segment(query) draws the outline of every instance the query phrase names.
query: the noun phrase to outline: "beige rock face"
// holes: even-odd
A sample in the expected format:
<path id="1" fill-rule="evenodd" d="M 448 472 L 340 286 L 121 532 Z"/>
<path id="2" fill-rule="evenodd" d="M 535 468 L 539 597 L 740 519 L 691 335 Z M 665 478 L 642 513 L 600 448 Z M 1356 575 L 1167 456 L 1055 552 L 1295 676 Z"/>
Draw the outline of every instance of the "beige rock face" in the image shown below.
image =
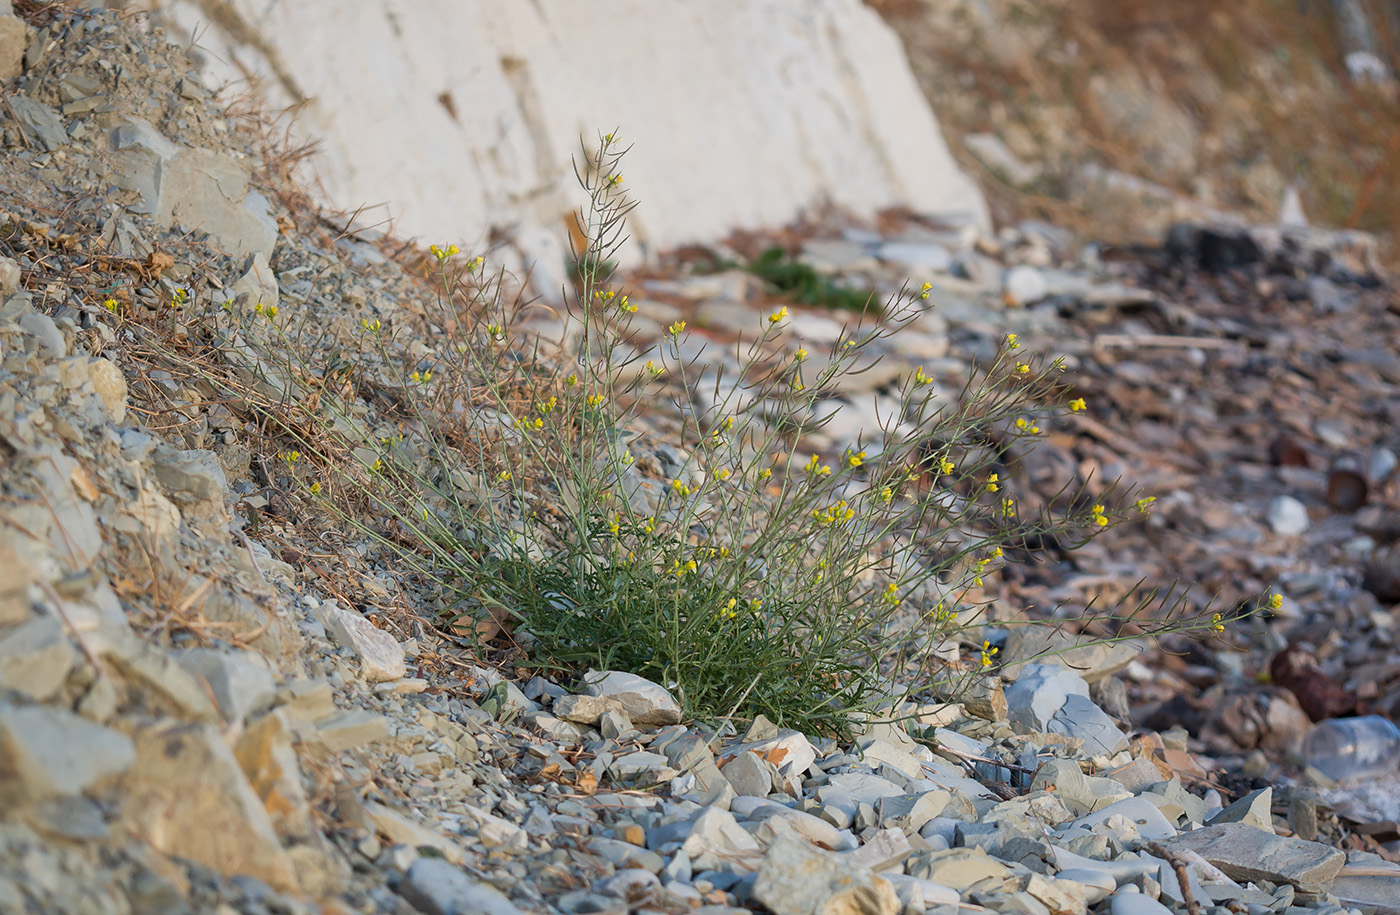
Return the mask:
<path id="1" fill-rule="evenodd" d="M 416 5 L 412 15 L 395 15 L 391 7 L 324 0 L 269 6 L 248 0 L 219 4 L 226 21 L 212 23 L 193 0 L 146 3 L 163 9 L 171 35 L 197 33 L 210 86 L 256 74 L 274 108 L 302 102 L 294 130 L 323 141 L 317 170 L 334 203 L 347 211 L 389 200 L 401 234 L 474 243 L 495 226 L 507 230 L 527 261 L 565 257 L 561 221 L 574 202 L 570 159 L 585 140 L 617 127 L 633 148 L 624 165 L 626 183 L 645 204 L 629 229 L 650 251 L 724 236 L 734 227 L 784 224 L 810 208 L 832 203 L 866 213 L 894 203 L 986 223 L 986 207 L 978 189 L 956 166 L 893 32 L 860 0 L 690 0 L 661 4 L 637 0 L 505 2 L 442 0 Z"/>
<path id="2" fill-rule="evenodd" d="M 233 754 L 214 727 L 207 725 L 171 725 L 151 727 L 136 734 L 137 762 L 130 771 L 124 786 L 124 818 L 128 827 L 161 852 L 193 860 L 227 875 L 252 875 L 277 888 L 294 889 L 296 881 L 292 864 L 280 845 L 268 812 L 248 781 Z"/>

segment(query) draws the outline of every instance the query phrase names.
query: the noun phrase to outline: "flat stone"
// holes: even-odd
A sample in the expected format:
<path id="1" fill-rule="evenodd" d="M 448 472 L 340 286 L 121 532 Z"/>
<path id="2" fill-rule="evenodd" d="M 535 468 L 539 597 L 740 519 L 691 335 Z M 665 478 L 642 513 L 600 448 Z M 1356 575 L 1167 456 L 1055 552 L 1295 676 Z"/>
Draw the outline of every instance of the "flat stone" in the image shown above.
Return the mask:
<path id="1" fill-rule="evenodd" d="M 123 826 L 164 854 L 195 861 L 228 876 L 243 875 L 255 877 L 278 889 L 294 890 L 298 887 L 294 867 L 283 849 L 261 799 L 254 793 L 237 761 L 216 728 L 210 724 L 149 726 L 135 733 L 137 764 L 130 770 L 123 785 Z"/>
<path id="2" fill-rule="evenodd" d="M 940 789 L 916 794 L 905 794 L 895 797 L 886 797 L 878 800 L 875 806 L 882 828 L 898 828 L 910 834 L 916 833 L 928 822 L 943 812 L 952 800 L 951 795 L 948 791 Z"/>
<path id="3" fill-rule="evenodd" d="M 781 785 L 792 797 L 800 796 L 803 776 L 814 764 L 816 757 L 815 749 L 805 735 L 795 730 L 773 728 L 772 732 L 758 733 L 752 726 L 744 736 L 744 742 L 724 748 L 723 757 L 745 752 L 754 753 L 775 767 L 782 781 Z"/>
<path id="4" fill-rule="evenodd" d="M 314 739 L 330 753 L 361 747 L 390 737 L 389 721 L 385 716 L 366 710 L 355 709 L 338 714 L 318 722 L 314 734 Z"/>
<path id="5" fill-rule="evenodd" d="M 1126 668 L 1140 653 L 1140 647 L 1130 641 L 1107 644 L 1096 642 L 1089 637 L 1078 637 L 1055 627 L 1034 624 L 1010 627 L 1006 643 L 998 654 L 1003 677 L 1014 680 L 1027 664 L 1054 664 L 1072 670 L 1088 683 L 1094 683 Z"/>
<path id="6" fill-rule="evenodd" d="M 554 702 L 554 712 L 559 718 L 593 726 L 604 712 L 612 710 L 624 713 L 634 725 L 661 726 L 680 723 L 681 711 L 679 705 L 669 692 L 659 685 L 634 674 L 617 671 L 590 671 L 584 678 L 583 694 L 563 697 Z"/>
<path id="7" fill-rule="evenodd" d="M 901 908 L 892 884 L 867 870 L 846 865 L 837 857 L 821 851 L 794 837 L 783 836 L 776 839 L 765 855 L 753 888 L 753 897 L 777 915 L 896 915 Z"/>
<path id="8" fill-rule="evenodd" d="M 877 830 L 873 835 L 866 836 L 859 847 L 841 854 L 840 859 L 848 866 L 861 868 L 877 872 L 892 868 L 901 863 L 914 852 L 907 832 L 897 828 Z"/>
<path id="9" fill-rule="evenodd" d="M 123 773 L 135 762 L 137 755 L 131 739 L 119 732 L 90 722 L 61 708 L 0 704 L 0 806 L 16 805 L 52 797 L 76 795 L 107 778 Z"/>
<path id="10" fill-rule="evenodd" d="M 1125 817 L 1134 827 L 1138 835 L 1146 839 L 1157 840 L 1173 838 L 1177 835 L 1177 830 L 1166 818 L 1156 805 L 1145 799 L 1133 797 L 1117 801 L 1101 808 L 1077 820 L 1074 825 L 1088 830 L 1117 816 Z"/>
<path id="11" fill-rule="evenodd" d="M 1114 895 L 1110 904 L 1110 915 L 1173 915 L 1172 910 L 1161 903 L 1139 892 L 1120 891 Z"/>
<path id="12" fill-rule="evenodd" d="M 1167 780 L 1169 773 L 1165 773 L 1151 760 L 1140 756 L 1127 764 L 1107 772 L 1104 776 L 1120 783 L 1126 790 L 1135 793 Z"/>
<path id="13" fill-rule="evenodd" d="M 467 874 L 459 866 L 442 859 L 423 856 L 411 865 L 397 889 L 402 897 L 424 915 L 522 915 L 521 910 L 495 888 Z"/>
<path id="14" fill-rule="evenodd" d="M 229 652 L 200 648 L 172 652 L 172 656 L 181 666 L 207 683 L 225 721 L 229 723 L 241 723 L 250 717 L 271 707 L 276 698 L 277 688 L 271 672 L 261 655 L 243 651 Z"/>
<path id="15" fill-rule="evenodd" d="M 941 884 L 962 892 L 972 885 L 989 878 L 1004 880 L 1012 875 L 1011 869 L 979 849 L 956 848 L 917 854 L 906 862 L 905 870 L 909 875 Z"/>
<path id="16" fill-rule="evenodd" d="M 772 779 L 768 765 L 756 753 L 744 752 L 730 758 L 721 771 L 738 796 L 766 797 L 772 789 Z"/>
<path id="17" fill-rule="evenodd" d="M 406 675 L 405 653 L 397 640 L 390 634 L 376 627 L 364 617 L 341 608 L 331 601 L 326 601 L 317 611 L 327 631 L 338 644 L 352 650 L 361 661 L 361 675 L 371 682 L 382 682 L 400 679 Z"/>
<path id="18" fill-rule="evenodd" d="M 1055 876 L 1059 882 L 1072 883 L 1081 888 L 1081 892 L 1087 905 L 1094 905 L 1111 895 L 1117 888 L 1117 882 L 1113 876 L 1107 872 L 1085 868 L 1066 868 L 1059 871 Z"/>
<path id="19" fill-rule="evenodd" d="M 771 800 L 749 796 L 736 798 L 731 802 L 730 811 L 736 816 L 750 822 L 758 822 L 760 826 L 754 833 L 761 841 L 765 838 L 762 824 L 769 820 L 781 820 L 785 826 L 812 843 L 829 850 L 836 850 L 843 845 L 842 833 L 833 825 L 810 813 L 795 809 Z"/>
<path id="20" fill-rule="evenodd" d="M 19 321 L 20 326 L 28 336 L 35 340 L 41 353 L 55 359 L 59 359 L 67 356 L 67 343 L 62 333 L 49 315 L 38 312 L 32 312 L 22 316 Z"/>
<path id="21" fill-rule="evenodd" d="M 1188 849 L 1196 852 L 1231 878 L 1243 882 L 1265 880 L 1275 883 L 1289 883 L 1304 893 L 1324 893 L 1345 862 L 1345 856 L 1341 851 L 1319 843 L 1281 837 L 1244 823 L 1227 823 L 1196 830 L 1182 835 L 1166 844 L 1167 849 Z"/>
<path id="22" fill-rule="evenodd" d="M 6 98 L 24 132 L 31 142 L 36 141 L 49 151 L 55 150 L 66 144 L 69 138 L 57 113 L 51 108 L 32 98 L 21 93 L 15 93 Z"/>
<path id="23" fill-rule="evenodd" d="M 21 74 L 26 43 L 27 31 L 24 22 L 10 12 L 0 14 L 0 80 L 9 80 Z"/>
<path id="24" fill-rule="evenodd" d="M 677 775 L 676 771 L 670 768 L 666 756 L 656 753 L 639 751 L 618 756 L 608 765 L 608 771 L 616 778 L 627 781 L 644 781 L 652 783 L 669 780 Z"/>
<path id="25" fill-rule="evenodd" d="M 214 452 L 200 449 L 181 451 L 158 445 L 151 457 L 151 473 L 175 502 L 184 504 L 210 502 L 216 500 L 222 501 L 227 490 L 227 482 L 223 469 Z"/>
<path id="26" fill-rule="evenodd" d="M 523 713 L 520 719 L 521 725 L 558 744 L 573 746 L 580 744 L 583 739 L 584 730 L 576 724 L 559 719 L 543 711 L 530 710 Z"/>
<path id="27" fill-rule="evenodd" d="M 1281 536 L 1297 536 L 1307 531 L 1310 522 L 1306 506 L 1297 498 L 1286 495 L 1278 495 L 1270 501 L 1267 511 L 1267 519 L 1273 532 Z"/>
<path id="28" fill-rule="evenodd" d="M 1110 778 L 1086 776 L 1075 760 L 1050 759 L 1041 764 L 1032 780 L 1031 790 L 1052 792 L 1063 801 L 1068 810 L 1077 816 L 1085 815 L 1132 796 L 1122 784 Z"/>
<path id="29" fill-rule="evenodd" d="M 1241 797 L 1231 804 L 1221 809 L 1207 820 L 1208 825 L 1227 823 L 1244 823 L 1273 833 L 1272 802 L 1272 787 L 1267 787 L 1249 793 Z"/>
<path id="30" fill-rule="evenodd" d="M 109 838 L 111 831 L 107 823 L 101 806 L 87 797 L 75 795 L 55 797 L 38 803 L 29 811 L 28 820 L 38 830 L 51 836 L 72 841 L 101 841 Z"/>
<path id="31" fill-rule="evenodd" d="M 0 689 L 9 689 L 37 701 L 47 701 L 59 692 L 73 667 L 77 656 L 62 623 L 54 617 L 33 617 L 17 626 L 0 629 Z"/>
<path id="32" fill-rule="evenodd" d="M 1089 685 L 1074 672 L 1053 664 L 1029 664 L 1022 668 L 1015 683 L 1007 690 L 1008 716 L 1012 723 L 1034 732 L 1062 734 L 1084 740 L 1084 751 L 1095 755 L 1111 755 L 1127 747 L 1127 739 L 1112 720 L 1088 698 Z"/>
<path id="33" fill-rule="evenodd" d="M 688 855 L 696 869 L 734 870 L 752 871 L 759 851 L 758 843 L 735 819 L 728 811 L 711 807 L 705 809 L 690 822 L 690 831 L 683 843 L 680 850 Z"/>
<path id="34" fill-rule="evenodd" d="M 109 359 L 94 357 L 89 360 L 88 367 L 90 378 L 94 389 L 102 401 L 113 424 L 121 425 L 126 417 L 128 406 L 128 388 L 126 380 L 119 367 Z"/>

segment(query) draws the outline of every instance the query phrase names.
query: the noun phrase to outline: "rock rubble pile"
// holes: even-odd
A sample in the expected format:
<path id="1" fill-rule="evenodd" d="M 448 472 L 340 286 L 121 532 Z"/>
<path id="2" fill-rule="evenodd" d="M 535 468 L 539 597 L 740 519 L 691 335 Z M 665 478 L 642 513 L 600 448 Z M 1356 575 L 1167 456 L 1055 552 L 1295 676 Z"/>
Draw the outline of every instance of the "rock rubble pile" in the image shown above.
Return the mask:
<path id="1" fill-rule="evenodd" d="M 964 237 L 914 223 L 783 238 L 804 263 L 846 285 L 890 292 L 907 279 L 930 285 L 932 307 L 898 335 L 881 364 L 832 395 L 834 420 L 810 446 L 838 453 L 887 415 L 890 379 L 921 365 L 951 392 L 1008 332 L 1072 357 L 1093 416 L 1022 457 L 1025 490 L 1052 500 L 1064 467 L 1087 483 L 1122 474 L 1159 493 L 1159 512 L 1123 543 L 1069 554 L 1043 544 L 1045 562 L 988 583 L 996 608 L 978 634 L 1001 651 L 988 675 L 959 696 L 941 699 L 898 691 L 845 742 L 755 721 L 706 725 L 685 720 L 668 688 L 622 671 L 589 672 L 577 685 L 514 675 L 523 658 L 482 658 L 433 623 L 440 605 L 355 531 L 309 530 L 306 504 L 279 488 L 265 398 L 314 396 L 313 385 L 278 366 L 275 336 L 219 322 L 233 309 L 324 327 L 332 340 L 371 319 L 415 329 L 424 289 L 378 238 L 331 233 L 277 182 L 171 46 L 116 16 L 55 8 L 24 22 L 0 15 L 0 73 L 15 65 L 5 35 L 25 35 L 18 76 L 7 84 L 0 185 L 0 911 L 92 913 L 424 913 L 608 912 L 947 913 L 1298 915 L 1400 905 L 1400 871 L 1335 818 L 1286 752 L 1307 724 L 1308 697 L 1246 679 L 1290 640 L 1311 643 L 1322 675 L 1353 686 L 1352 702 L 1379 701 L 1395 666 L 1376 653 L 1393 635 L 1395 509 L 1384 471 L 1400 381 L 1393 345 L 1400 316 L 1359 235 L 1185 232 L 1163 252 L 1071 252 L 1053 228 L 1029 223 L 992 237 Z M 1279 582 L 1286 600 L 1229 635 L 1243 651 L 1161 653 L 1131 639 L 1078 647 L 1064 629 L 1022 625 L 1026 605 L 1083 604 L 1177 574 L 1230 600 Z M 678 262 L 636 276 L 640 356 L 674 319 L 694 322 L 706 373 L 727 378 L 729 343 L 755 331 L 773 292 L 742 270 L 700 275 Z M 675 418 L 660 397 L 638 446 L 639 498 L 663 481 Z M 1355 451 L 1366 456 L 1364 507 L 1329 502 L 1325 458 Z M 842 332 L 843 316 L 794 307 L 792 344 L 828 344 Z M 408 333 L 393 344 L 435 359 L 432 335 Z M 1232 262 L 1210 261 L 1221 237 Z"/>

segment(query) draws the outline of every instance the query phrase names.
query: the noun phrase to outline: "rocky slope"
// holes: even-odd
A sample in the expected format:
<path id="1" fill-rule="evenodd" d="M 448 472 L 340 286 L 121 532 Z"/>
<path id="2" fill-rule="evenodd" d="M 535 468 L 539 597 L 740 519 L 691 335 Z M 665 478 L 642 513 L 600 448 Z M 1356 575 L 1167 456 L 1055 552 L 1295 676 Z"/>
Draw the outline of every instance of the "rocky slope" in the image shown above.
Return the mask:
<path id="1" fill-rule="evenodd" d="M 981 637 L 1001 647 L 994 673 L 963 696 L 893 695 L 890 720 L 863 722 L 853 743 L 782 729 L 761 718 L 711 728 L 685 720 L 664 688 L 617 672 L 568 685 L 516 674 L 529 663 L 511 650 L 475 651 L 437 624 L 441 596 L 404 571 L 379 541 L 323 515 L 293 481 L 292 418 L 335 379 L 336 354 L 358 358 L 370 422 L 404 384 L 363 341 L 362 322 L 383 322 L 390 351 L 445 361 L 418 252 L 368 233 L 346 234 L 295 188 L 254 127 L 213 105 L 187 58 L 157 32 L 111 14 L 29 6 L 24 28 L 0 16 L 0 35 L 23 34 L 22 72 L 5 86 L 0 192 L 0 583 L 0 912 L 166 913 L 811 912 L 1286 913 L 1396 904 L 1388 850 L 1333 813 L 1287 751 L 1308 723 L 1297 697 L 1249 683 L 1288 637 L 1311 637 L 1327 673 L 1377 687 L 1388 683 L 1395 566 L 1394 494 L 1380 470 L 1394 423 L 1396 297 L 1374 272 L 1368 238 L 1330 233 L 1179 234 L 1171 251 L 1107 264 L 1035 223 L 973 239 L 892 215 L 874 226 L 813 226 L 778 237 L 811 266 L 846 283 L 889 291 L 908 279 L 931 285 L 930 306 L 881 365 L 832 395 L 843 419 L 810 444 L 836 453 L 887 405 L 887 380 L 922 365 L 950 390 L 1008 333 L 1069 358 L 1095 417 L 1051 435 L 1024 463 L 1025 493 L 1051 497 L 1061 475 L 1130 475 L 1160 494 L 1161 512 L 1121 541 L 1068 555 L 1044 544 L 1042 564 L 1011 564 L 986 586 L 997 607 Z M 1230 600 L 1281 585 L 1281 612 L 1256 614 L 1220 645 L 1179 656 L 1120 646 L 1058 654 L 1054 630 L 1014 625 L 1027 611 L 1129 590 L 1140 574 L 1184 575 Z M 721 343 L 748 334 L 773 294 L 742 270 L 699 275 L 679 256 L 635 277 L 639 350 L 681 318 Z M 1345 448 L 1369 455 L 1368 514 L 1330 503 L 1322 461 Z M 842 332 L 838 316 L 793 307 L 792 342 L 818 348 Z M 673 419 L 659 397 L 638 465 L 661 465 Z M 323 357 L 316 372 L 288 369 L 285 341 L 308 339 Z M 739 258 L 750 238 L 711 254 Z"/>

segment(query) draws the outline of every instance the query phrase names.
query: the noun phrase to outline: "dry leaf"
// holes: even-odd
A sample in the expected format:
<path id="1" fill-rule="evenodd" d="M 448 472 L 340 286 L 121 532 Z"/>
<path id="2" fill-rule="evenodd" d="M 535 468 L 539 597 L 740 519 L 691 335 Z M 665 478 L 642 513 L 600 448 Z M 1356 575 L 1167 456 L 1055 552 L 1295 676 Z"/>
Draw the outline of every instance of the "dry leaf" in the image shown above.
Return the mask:
<path id="1" fill-rule="evenodd" d="M 585 769 L 578 774 L 575 784 L 576 789 L 581 793 L 588 796 L 594 795 L 598 789 L 598 778 L 591 770 Z"/>

